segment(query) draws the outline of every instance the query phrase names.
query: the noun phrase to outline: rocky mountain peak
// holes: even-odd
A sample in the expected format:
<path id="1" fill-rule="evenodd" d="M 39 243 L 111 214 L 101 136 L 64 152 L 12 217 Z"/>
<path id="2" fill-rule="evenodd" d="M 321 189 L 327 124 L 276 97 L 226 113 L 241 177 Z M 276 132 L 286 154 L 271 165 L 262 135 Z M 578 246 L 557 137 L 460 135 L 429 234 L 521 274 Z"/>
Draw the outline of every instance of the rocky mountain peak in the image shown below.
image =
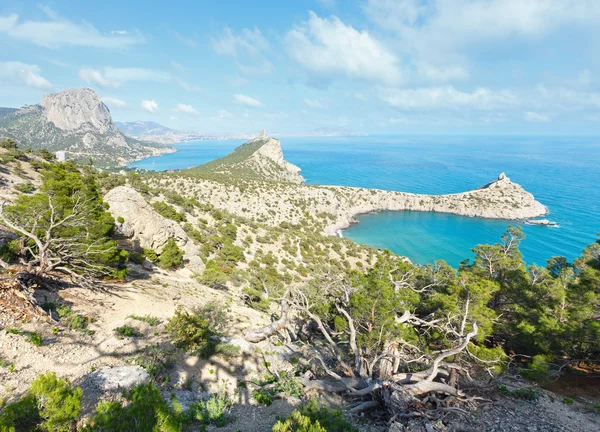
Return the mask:
<path id="1" fill-rule="evenodd" d="M 56 93 L 48 94 L 44 95 L 40 104 L 44 111 L 44 115 L 48 121 L 53 123 L 58 128 L 64 131 L 71 131 L 79 129 L 86 126 L 90 126 L 103 134 L 111 131 L 116 128 L 112 123 L 110 113 L 108 109 L 93 90 L 89 88 L 81 88 L 77 89 L 69 89 Z"/>

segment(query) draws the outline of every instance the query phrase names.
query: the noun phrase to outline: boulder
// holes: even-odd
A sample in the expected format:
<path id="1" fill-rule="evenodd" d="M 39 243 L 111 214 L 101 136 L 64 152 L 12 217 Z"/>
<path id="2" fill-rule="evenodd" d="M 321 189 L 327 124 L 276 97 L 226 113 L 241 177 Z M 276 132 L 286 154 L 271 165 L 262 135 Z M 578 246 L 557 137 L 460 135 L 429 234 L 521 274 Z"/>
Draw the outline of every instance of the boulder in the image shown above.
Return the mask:
<path id="1" fill-rule="evenodd" d="M 141 247 L 148 248 L 160 253 L 170 238 L 174 239 L 179 247 L 184 247 L 190 239 L 181 226 L 174 221 L 165 218 L 156 212 L 152 206 L 146 202 L 142 195 L 130 187 L 120 186 L 113 189 L 106 194 L 103 200 L 109 204 L 109 211 L 116 220 L 119 216 L 124 218 L 124 222 L 117 225 L 117 232 L 122 235 L 137 241 Z"/>
<path id="2" fill-rule="evenodd" d="M 204 269 L 204 264 L 198 255 L 198 248 L 179 224 L 158 214 L 151 205 L 147 203 L 141 194 L 129 187 L 119 186 L 108 192 L 104 197 L 104 201 L 109 204 L 109 211 L 116 220 L 120 217 L 124 218 L 124 222 L 116 224 L 116 230 L 118 235 L 132 240 L 137 243 L 143 248 L 149 248 L 160 254 L 169 239 L 174 239 L 178 246 L 183 250 L 185 264 L 188 269 L 196 273 L 202 273 Z"/>
<path id="3" fill-rule="evenodd" d="M 110 392 L 128 390 L 138 385 L 147 383 L 150 379 L 150 376 L 146 370 L 140 366 L 120 366 L 122 367 L 106 368 L 90 373 L 86 379 L 89 383 L 104 392 Z"/>

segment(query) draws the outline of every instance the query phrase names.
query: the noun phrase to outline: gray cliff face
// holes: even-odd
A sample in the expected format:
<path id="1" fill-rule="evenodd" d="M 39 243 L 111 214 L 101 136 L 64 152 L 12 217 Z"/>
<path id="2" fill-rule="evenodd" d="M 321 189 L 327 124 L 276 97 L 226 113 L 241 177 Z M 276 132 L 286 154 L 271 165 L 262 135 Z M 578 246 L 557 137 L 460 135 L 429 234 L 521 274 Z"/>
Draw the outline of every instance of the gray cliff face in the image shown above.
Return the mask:
<path id="1" fill-rule="evenodd" d="M 58 93 L 44 95 L 39 105 L 26 106 L 0 118 L 0 136 L 4 135 L 14 138 L 21 148 L 31 147 L 35 150 L 45 148 L 51 151 L 67 151 L 70 158 L 82 160 L 93 159 L 97 166 L 114 166 L 136 159 L 162 153 L 169 150 L 161 145 L 144 143 L 124 136 L 112 121 L 109 110 L 94 91 L 88 88 L 68 89 Z"/>
<path id="2" fill-rule="evenodd" d="M 101 101 L 96 93 L 92 90 L 88 88 L 81 89 L 70 89 L 57 93 L 44 95 L 40 104 L 44 110 L 44 115 L 47 121 L 52 122 L 58 128 L 64 131 L 73 131 L 81 128 L 85 128 L 96 131 L 102 134 L 119 132 L 112 122 L 109 110 Z"/>

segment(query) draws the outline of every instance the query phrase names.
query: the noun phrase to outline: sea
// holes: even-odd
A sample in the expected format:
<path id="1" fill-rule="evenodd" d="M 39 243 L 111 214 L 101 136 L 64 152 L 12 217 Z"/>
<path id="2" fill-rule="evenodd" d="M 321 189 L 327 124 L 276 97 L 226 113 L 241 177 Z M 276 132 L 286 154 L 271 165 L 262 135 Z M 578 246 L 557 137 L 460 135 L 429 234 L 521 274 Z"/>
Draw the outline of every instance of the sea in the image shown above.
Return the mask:
<path id="1" fill-rule="evenodd" d="M 545 218 L 556 223 L 558 227 L 522 225 L 526 238 L 520 246 L 527 264 L 545 265 L 547 259 L 553 256 L 564 256 L 573 261 L 584 248 L 595 241 L 600 230 L 600 137 L 514 136 L 368 136 L 363 137 L 279 137 L 285 158 L 302 169 L 302 174 L 308 184 L 341 185 L 430 194 L 457 193 L 476 188 L 496 179 L 501 171 L 532 194 L 551 211 Z M 483 219 L 429 212 L 404 211 L 375 213 L 358 216 L 358 223 L 343 231 L 342 235 L 355 242 L 389 250 L 407 257 L 414 263 L 427 264 L 442 259 L 455 267 L 463 260 L 473 258 L 472 248 L 479 244 L 491 244 L 498 241 L 509 225 L 520 224 L 516 221 Z M 244 140 L 222 140 L 188 142 L 175 145 L 177 152 L 133 162 L 131 166 L 159 171 L 181 169 L 204 163 L 226 155 Z"/>

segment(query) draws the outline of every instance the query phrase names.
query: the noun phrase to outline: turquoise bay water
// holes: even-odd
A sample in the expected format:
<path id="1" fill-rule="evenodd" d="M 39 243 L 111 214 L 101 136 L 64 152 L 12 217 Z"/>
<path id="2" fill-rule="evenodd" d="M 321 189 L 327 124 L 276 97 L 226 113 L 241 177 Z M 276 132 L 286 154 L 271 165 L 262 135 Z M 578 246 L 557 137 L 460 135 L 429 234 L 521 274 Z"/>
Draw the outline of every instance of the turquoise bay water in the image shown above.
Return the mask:
<path id="1" fill-rule="evenodd" d="M 594 241 L 600 228 L 600 137 L 503 137 L 493 136 L 445 137 L 403 137 L 371 136 L 334 138 L 310 137 L 282 137 L 281 142 L 286 159 L 300 167 L 307 183 L 354 186 L 433 194 L 455 193 L 478 187 L 494 179 L 503 172 L 530 192 L 551 211 L 547 218 L 558 223 L 561 227 L 523 226 L 526 237 L 522 249 L 527 262 L 543 265 L 549 256 L 564 255 L 571 260 L 578 256 L 583 248 Z M 471 248 L 480 243 L 495 243 L 511 222 L 423 212 L 384 212 L 358 216 L 359 222 L 343 232 L 346 237 L 356 242 L 389 249 L 418 263 L 430 263 L 437 259 L 444 259 L 455 266 L 463 259 L 472 258 Z M 175 145 L 179 152 L 135 162 L 132 166 L 157 170 L 178 169 L 198 165 L 225 155 L 244 141 L 242 140 L 192 142 Z"/>

